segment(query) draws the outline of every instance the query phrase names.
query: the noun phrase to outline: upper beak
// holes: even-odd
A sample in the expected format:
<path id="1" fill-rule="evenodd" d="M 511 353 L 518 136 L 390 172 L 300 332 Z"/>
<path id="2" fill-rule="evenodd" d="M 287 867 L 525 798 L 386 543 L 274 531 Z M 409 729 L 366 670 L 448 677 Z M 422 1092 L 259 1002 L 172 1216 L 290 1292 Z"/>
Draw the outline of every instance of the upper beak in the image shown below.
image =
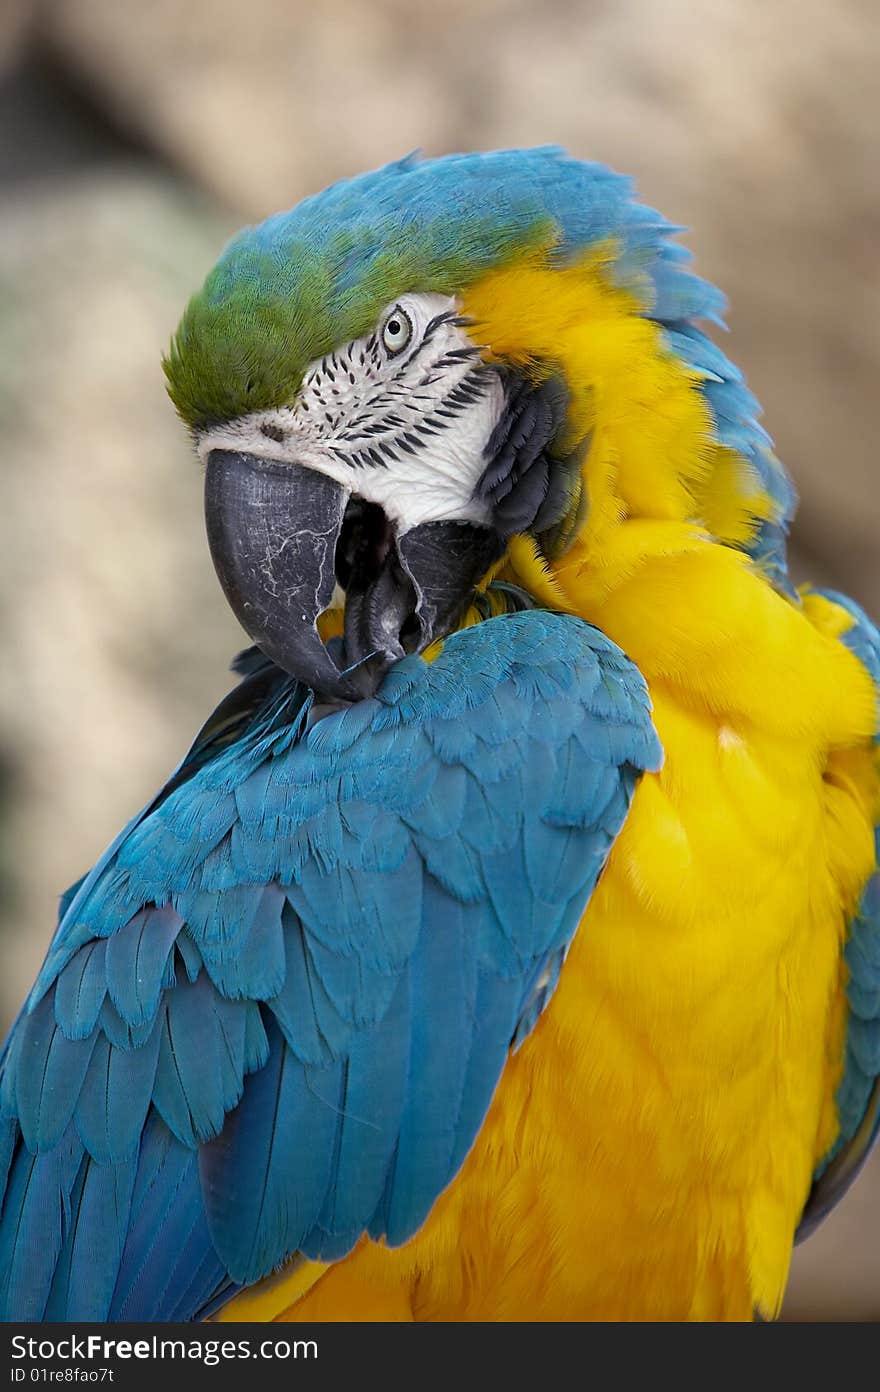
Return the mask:
<path id="1" fill-rule="evenodd" d="M 207 534 L 214 564 L 232 610 L 258 647 L 284 669 L 323 696 L 352 702 L 372 694 L 388 667 L 408 651 L 420 651 L 452 629 L 476 585 L 502 553 L 504 543 L 493 529 L 455 521 L 428 522 L 398 535 L 380 507 L 353 495 L 346 487 L 313 468 L 216 449 L 208 457 L 205 490 Z M 317 630 L 317 618 L 330 606 L 337 581 L 346 591 L 344 639 L 341 666 L 335 663 Z"/>

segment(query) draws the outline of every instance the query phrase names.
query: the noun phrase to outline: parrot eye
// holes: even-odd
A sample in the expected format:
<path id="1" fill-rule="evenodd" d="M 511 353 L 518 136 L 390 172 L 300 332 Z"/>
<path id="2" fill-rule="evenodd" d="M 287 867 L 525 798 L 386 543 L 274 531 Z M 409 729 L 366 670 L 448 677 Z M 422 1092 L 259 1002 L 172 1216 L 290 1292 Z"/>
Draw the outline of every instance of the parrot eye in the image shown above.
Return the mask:
<path id="1" fill-rule="evenodd" d="M 381 335 L 383 344 L 390 357 L 395 356 L 405 349 L 411 340 L 413 331 L 412 322 L 409 316 L 398 304 L 391 312 L 385 322 Z"/>

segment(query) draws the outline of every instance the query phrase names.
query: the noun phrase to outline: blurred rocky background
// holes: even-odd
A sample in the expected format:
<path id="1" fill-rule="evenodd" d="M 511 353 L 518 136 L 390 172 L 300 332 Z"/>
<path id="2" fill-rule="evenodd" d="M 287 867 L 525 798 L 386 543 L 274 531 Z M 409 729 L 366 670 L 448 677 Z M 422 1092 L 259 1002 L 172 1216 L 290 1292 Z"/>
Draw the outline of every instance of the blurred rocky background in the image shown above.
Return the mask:
<path id="1" fill-rule="evenodd" d="M 157 786 L 228 684 L 228 658 L 244 642 L 219 593 L 203 539 L 199 472 L 164 394 L 159 358 L 185 301 L 235 226 L 287 206 L 327 183 L 422 146 L 426 153 L 551 142 L 635 174 L 642 196 L 688 227 L 700 268 L 732 298 L 730 349 L 764 402 L 767 423 L 802 492 L 794 560 L 797 573 L 840 586 L 880 615 L 880 510 L 875 419 L 880 357 L 878 82 L 880 11 L 873 0 L 530 0 L 137 0 L 0 0 L 0 932 L 0 1013 L 8 1023 L 44 954 L 58 896 Z M 880 1158 L 816 1238 L 798 1252 L 786 1314 L 795 1320 L 880 1317 Z"/>

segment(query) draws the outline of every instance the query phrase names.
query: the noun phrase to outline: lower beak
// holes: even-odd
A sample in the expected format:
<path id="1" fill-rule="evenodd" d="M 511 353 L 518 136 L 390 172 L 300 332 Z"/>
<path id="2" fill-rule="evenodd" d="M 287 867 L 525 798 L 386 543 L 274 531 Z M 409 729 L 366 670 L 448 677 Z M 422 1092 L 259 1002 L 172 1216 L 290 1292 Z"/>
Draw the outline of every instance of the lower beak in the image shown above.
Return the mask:
<path id="1" fill-rule="evenodd" d="M 205 490 L 206 530 L 215 567 L 233 612 L 258 647 L 282 668 L 322 696 L 352 702 L 372 694 L 388 667 L 409 651 L 420 651 L 453 628 L 478 582 L 503 552 L 503 540 L 491 529 L 457 521 L 428 522 L 398 535 L 380 507 L 351 494 L 347 488 L 316 470 L 236 452 L 215 450 L 208 457 Z M 330 606 L 337 581 L 346 590 L 345 631 L 337 665 L 317 631 L 317 619 Z"/>

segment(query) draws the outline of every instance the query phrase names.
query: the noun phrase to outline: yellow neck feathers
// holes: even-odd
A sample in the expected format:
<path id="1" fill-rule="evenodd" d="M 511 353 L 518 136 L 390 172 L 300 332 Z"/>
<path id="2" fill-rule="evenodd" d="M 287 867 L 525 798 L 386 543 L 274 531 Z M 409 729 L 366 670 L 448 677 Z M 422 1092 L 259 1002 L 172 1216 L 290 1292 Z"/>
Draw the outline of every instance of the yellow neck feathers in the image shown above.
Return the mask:
<path id="1" fill-rule="evenodd" d="M 462 309 L 475 321 L 473 336 L 490 344 L 494 355 L 535 376 L 557 369 L 571 392 L 568 448 L 585 439 L 580 485 L 586 492 L 581 529 L 563 556 L 547 563 L 529 537 L 515 538 L 509 551 L 509 574 L 544 603 L 566 609 L 596 624 L 635 660 L 650 683 L 668 683 L 717 715 L 744 717 L 797 734 L 810 732 L 834 743 L 868 731 L 873 715 L 863 676 L 832 641 L 804 619 L 798 606 L 774 591 L 739 548 L 774 511 L 745 459 L 719 444 L 700 375 L 668 348 L 660 325 L 642 316 L 636 298 L 612 284 L 607 273 L 614 247 L 602 247 L 571 268 L 553 269 L 534 256 L 492 272 L 468 290 Z M 841 708 L 847 709 L 846 730 L 839 729 Z M 840 680 L 848 686 L 841 701 Z"/>
<path id="2" fill-rule="evenodd" d="M 717 442 L 712 415 L 701 389 L 702 376 L 668 349 L 660 325 L 642 316 L 634 296 L 612 284 L 607 273 L 614 249 L 605 245 L 571 267 L 554 270 L 532 257 L 493 272 L 472 286 L 464 298 L 464 312 L 475 320 L 474 334 L 490 344 L 494 355 L 537 377 L 556 367 L 571 393 L 567 448 L 589 437 L 583 463 L 583 484 L 588 494 L 588 510 L 579 541 L 592 554 L 604 549 L 623 521 L 636 520 L 688 525 L 688 532 L 710 533 L 721 542 L 741 543 L 749 539 L 758 523 L 769 516 L 771 505 L 759 489 L 745 461 Z"/>

